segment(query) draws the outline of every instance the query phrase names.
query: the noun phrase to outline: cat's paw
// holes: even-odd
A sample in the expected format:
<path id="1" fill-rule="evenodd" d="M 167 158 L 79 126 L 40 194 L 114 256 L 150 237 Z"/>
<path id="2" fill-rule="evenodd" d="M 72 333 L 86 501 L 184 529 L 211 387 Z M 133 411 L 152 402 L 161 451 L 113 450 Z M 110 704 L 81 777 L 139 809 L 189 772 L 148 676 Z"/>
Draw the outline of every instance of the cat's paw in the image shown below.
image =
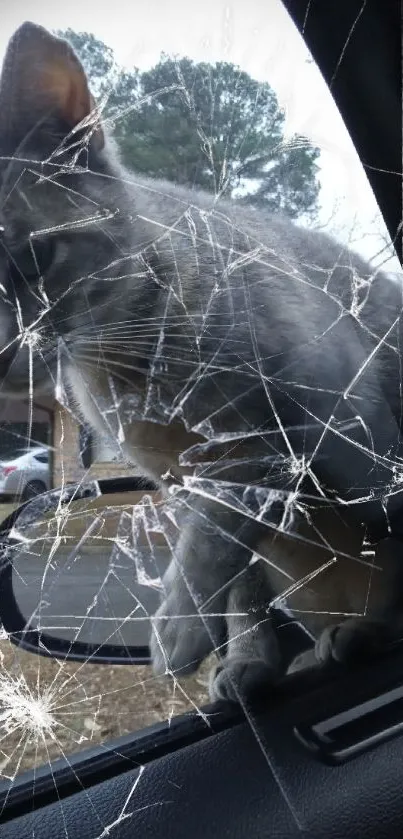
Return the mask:
<path id="1" fill-rule="evenodd" d="M 179 676 L 189 675 L 197 670 L 201 663 L 210 653 L 225 641 L 225 617 L 205 615 L 198 611 L 196 606 L 189 595 L 180 590 L 174 588 L 162 603 L 152 620 L 152 630 L 150 645 L 153 670 L 156 675 L 162 675 L 172 672 Z"/>
<path id="2" fill-rule="evenodd" d="M 370 659 L 380 654 L 392 643 L 397 639 L 398 633 L 397 627 L 391 623 L 360 618 L 352 618 L 340 623 L 325 628 L 315 645 L 315 657 L 320 664 L 328 664 L 335 662 L 348 665 Z"/>
<path id="3" fill-rule="evenodd" d="M 211 701 L 218 701 L 234 703 L 238 703 L 244 699 L 255 697 L 274 686 L 278 678 L 278 670 L 269 666 L 263 659 L 251 659 L 241 656 L 224 659 L 211 670 L 209 682 L 209 694 Z"/>

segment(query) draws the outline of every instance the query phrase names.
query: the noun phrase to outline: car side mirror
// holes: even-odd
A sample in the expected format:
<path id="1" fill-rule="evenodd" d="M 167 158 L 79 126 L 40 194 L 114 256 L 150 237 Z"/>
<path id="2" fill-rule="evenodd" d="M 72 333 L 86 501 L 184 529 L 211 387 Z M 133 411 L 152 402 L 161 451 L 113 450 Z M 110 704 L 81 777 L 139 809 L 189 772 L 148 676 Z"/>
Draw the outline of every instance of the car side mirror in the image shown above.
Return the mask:
<path id="1" fill-rule="evenodd" d="M 159 605 L 162 588 L 161 578 L 170 561 L 175 540 L 174 525 L 163 513 L 164 502 L 154 484 L 138 478 L 117 478 L 90 482 L 86 485 L 74 485 L 44 493 L 20 506 L 0 526 L 0 621 L 11 642 L 33 653 L 69 660 L 114 664 L 150 664 L 149 640 L 152 618 Z M 312 646 L 312 638 L 284 608 L 272 610 L 284 655 L 289 659 Z"/>

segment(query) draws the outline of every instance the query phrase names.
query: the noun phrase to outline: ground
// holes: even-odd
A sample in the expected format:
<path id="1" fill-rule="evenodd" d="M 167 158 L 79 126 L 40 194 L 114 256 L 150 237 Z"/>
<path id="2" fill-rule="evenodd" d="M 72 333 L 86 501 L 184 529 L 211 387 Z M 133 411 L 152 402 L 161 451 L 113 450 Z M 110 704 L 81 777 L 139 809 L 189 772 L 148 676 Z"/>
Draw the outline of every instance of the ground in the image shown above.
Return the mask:
<path id="1" fill-rule="evenodd" d="M 18 773 L 58 758 L 126 734 L 202 706 L 207 700 L 207 677 L 210 663 L 206 662 L 196 676 L 174 682 L 170 677 L 155 678 L 148 666 L 111 666 L 72 662 L 62 663 L 48 658 L 36 656 L 18 649 L 7 640 L 0 640 L 0 779 L 11 779 Z M 7 516 L 13 508 L 10 504 L 0 504 L 0 520 Z"/>

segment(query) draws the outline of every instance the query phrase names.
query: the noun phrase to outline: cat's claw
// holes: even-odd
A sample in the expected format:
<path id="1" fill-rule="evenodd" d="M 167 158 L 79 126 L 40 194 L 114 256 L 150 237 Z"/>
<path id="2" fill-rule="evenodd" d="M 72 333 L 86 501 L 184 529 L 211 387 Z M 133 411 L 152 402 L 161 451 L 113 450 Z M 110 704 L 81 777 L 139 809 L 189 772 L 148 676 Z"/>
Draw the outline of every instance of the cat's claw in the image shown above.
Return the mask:
<path id="1" fill-rule="evenodd" d="M 315 646 L 310 649 L 306 650 L 295 657 L 290 664 L 287 670 L 287 675 L 295 673 L 304 670 L 310 669 L 318 665 L 318 660 L 315 654 Z"/>
<path id="2" fill-rule="evenodd" d="M 225 659 L 214 667 L 210 673 L 209 686 L 209 693 L 211 701 L 219 701 L 235 703 L 239 704 L 242 700 L 254 697 L 272 687 L 278 679 L 278 672 L 261 659 L 249 659 L 240 655 L 239 657 Z"/>

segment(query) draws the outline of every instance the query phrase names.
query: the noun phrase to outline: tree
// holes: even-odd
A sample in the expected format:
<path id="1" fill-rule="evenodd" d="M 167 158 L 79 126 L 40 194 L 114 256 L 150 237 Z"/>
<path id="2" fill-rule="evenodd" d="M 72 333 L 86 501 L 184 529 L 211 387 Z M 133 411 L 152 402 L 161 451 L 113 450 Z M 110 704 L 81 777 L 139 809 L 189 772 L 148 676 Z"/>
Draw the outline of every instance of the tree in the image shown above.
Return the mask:
<path id="1" fill-rule="evenodd" d="M 56 32 L 56 36 L 66 39 L 72 46 L 82 63 L 90 82 L 93 94 L 98 97 L 102 95 L 107 87 L 114 79 L 119 72 L 112 49 L 95 37 L 92 33 L 82 32 L 76 32 L 70 28 L 66 30 L 60 30 Z"/>
<path id="2" fill-rule="evenodd" d="M 276 96 L 269 84 L 255 81 L 244 71 L 230 63 L 218 62 L 213 65 L 184 58 L 170 57 L 164 54 L 156 66 L 146 72 L 118 70 L 111 50 L 89 33 L 76 33 L 69 30 L 61 34 L 70 41 L 82 61 L 95 94 L 106 97 L 104 112 L 110 119 L 125 165 L 138 172 L 205 189 L 217 195 L 226 194 L 240 201 L 274 211 L 281 211 L 294 218 L 304 214 L 312 218 L 315 214 L 319 187 L 316 175 L 319 151 L 302 138 L 295 137 L 290 141 L 284 141 L 284 116 L 278 105 Z"/>

